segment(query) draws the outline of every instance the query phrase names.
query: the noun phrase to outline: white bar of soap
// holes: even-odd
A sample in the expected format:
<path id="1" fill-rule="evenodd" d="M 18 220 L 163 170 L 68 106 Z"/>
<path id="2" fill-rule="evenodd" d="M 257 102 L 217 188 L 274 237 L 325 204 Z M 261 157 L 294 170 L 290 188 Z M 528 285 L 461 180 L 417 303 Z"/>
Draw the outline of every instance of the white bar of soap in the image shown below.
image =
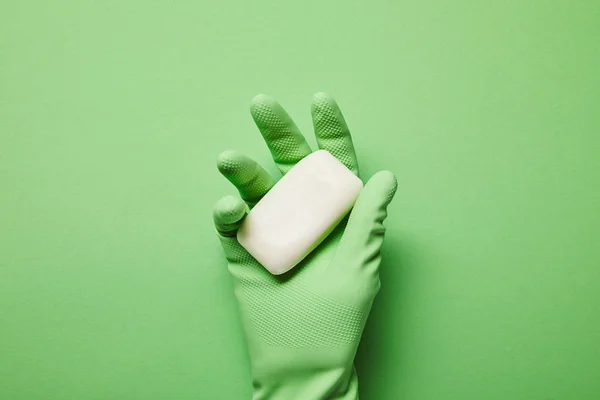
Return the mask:
<path id="1" fill-rule="evenodd" d="M 296 265 L 324 240 L 327 236 L 351 209 L 363 187 L 362 181 L 337 159 L 325 150 L 319 150 L 307 156 L 300 161 L 286 174 L 271 189 L 251 210 L 242 222 L 237 234 L 238 241 L 247 251 L 271 273 L 277 275 L 285 273 Z"/>

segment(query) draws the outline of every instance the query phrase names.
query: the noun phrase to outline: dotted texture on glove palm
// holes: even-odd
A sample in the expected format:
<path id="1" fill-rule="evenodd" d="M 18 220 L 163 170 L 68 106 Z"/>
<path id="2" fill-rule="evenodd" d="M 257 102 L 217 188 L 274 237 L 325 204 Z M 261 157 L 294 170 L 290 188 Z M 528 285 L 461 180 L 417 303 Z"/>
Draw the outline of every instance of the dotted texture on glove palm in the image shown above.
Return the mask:
<path id="1" fill-rule="evenodd" d="M 284 282 L 269 273 L 233 238 L 220 237 L 229 263 L 228 268 L 234 280 L 239 303 L 257 333 L 266 343 L 276 346 L 292 348 L 317 348 L 342 346 L 352 343 L 360 338 L 366 315 L 357 307 L 341 303 L 317 293 L 308 287 L 308 269 L 301 269 L 292 280 Z"/>
<path id="2" fill-rule="evenodd" d="M 274 277 L 270 280 L 255 280 L 240 276 L 239 281 L 241 288 L 238 294 L 244 296 L 244 306 L 247 310 L 252 324 L 257 333 L 268 343 L 275 346 L 294 348 L 318 348 L 343 346 L 354 342 L 360 338 L 365 317 L 361 310 L 353 306 L 343 304 L 318 294 L 309 289 L 301 280 L 293 280 L 284 284 L 276 282 Z"/>

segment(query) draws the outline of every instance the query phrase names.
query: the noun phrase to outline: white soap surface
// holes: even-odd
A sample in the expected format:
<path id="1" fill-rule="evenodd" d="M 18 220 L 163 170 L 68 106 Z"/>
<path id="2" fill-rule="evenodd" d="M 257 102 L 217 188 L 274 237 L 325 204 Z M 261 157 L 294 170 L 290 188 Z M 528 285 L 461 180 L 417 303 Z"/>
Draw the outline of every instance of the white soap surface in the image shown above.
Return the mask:
<path id="1" fill-rule="evenodd" d="M 285 273 L 296 265 L 324 240 L 327 236 L 351 209 L 363 187 L 362 181 L 337 159 L 325 150 L 319 150 L 307 156 L 300 161 L 286 174 L 271 189 L 251 210 L 242 223 L 237 234 L 238 241 L 251 255 L 273 274 L 277 275 Z"/>

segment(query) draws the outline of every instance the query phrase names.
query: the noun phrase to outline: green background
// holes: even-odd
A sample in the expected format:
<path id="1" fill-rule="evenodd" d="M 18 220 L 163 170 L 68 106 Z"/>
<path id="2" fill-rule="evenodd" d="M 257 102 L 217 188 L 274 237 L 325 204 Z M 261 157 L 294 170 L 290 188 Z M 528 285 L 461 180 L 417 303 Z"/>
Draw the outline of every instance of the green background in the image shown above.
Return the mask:
<path id="1" fill-rule="evenodd" d="M 353 132 L 364 179 L 380 169 L 392 169 L 399 178 L 399 191 L 390 209 L 380 292 L 357 358 L 363 399 L 591 400 L 600 398 L 600 2 L 596 1 L 319 1 L 10 1 L 0 4 L 0 400 L 109 399 L 245 399 L 251 394 L 249 367 L 224 260 L 211 223 L 212 206 L 221 195 L 235 193 L 214 167 L 216 155 L 225 148 L 241 149 L 275 170 L 247 109 L 252 96 L 263 91 L 278 98 L 313 142 L 309 110 L 311 94 L 324 90 L 336 96 Z"/>

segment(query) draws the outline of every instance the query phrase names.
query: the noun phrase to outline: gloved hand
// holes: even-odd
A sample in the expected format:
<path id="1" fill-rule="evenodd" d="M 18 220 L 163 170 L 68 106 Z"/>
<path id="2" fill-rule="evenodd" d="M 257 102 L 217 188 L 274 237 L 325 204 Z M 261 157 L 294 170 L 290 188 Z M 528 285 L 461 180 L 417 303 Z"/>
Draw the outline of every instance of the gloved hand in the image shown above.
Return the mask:
<path id="1" fill-rule="evenodd" d="M 379 268 L 385 229 L 383 223 L 387 215 L 387 207 L 394 195 L 397 185 L 394 175 L 388 171 L 380 171 L 368 181 L 349 216 L 307 257 L 288 273 L 274 277 L 256 261 L 236 240 L 236 232 L 247 211 L 247 203 L 251 208 L 274 184 L 276 180 L 254 161 L 239 152 L 227 150 L 218 157 L 218 167 L 222 174 L 238 188 L 241 197 L 229 196 L 222 198 L 215 206 L 213 219 L 228 262 L 249 351 L 253 378 L 254 399 L 310 400 L 319 399 L 358 399 L 358 383 L 353 361 L 373 300 L 380 287 Z M 279 170 L 284 174 L 311 151 L 303 136 L 284 109 L 269 96 L 259 95 L 252 100 L 251 113 L 269 148 Z M 357 175 L 358 166 L 351 137 L 345 121 L 335 101 L 327 94 L 319 93 L 314 96 L 311 108 L 315 133 L 319 147 L 328 151 Z"/>

